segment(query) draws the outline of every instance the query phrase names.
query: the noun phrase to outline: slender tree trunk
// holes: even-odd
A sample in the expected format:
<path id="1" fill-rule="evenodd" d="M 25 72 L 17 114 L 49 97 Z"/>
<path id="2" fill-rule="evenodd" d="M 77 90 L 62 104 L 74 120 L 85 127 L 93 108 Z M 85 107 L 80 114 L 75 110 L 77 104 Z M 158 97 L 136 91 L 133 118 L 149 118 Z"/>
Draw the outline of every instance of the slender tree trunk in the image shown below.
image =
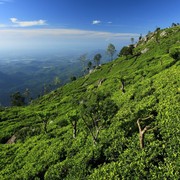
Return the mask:
<path id="1" fill-rule="evenodd" d="M 161 67 L 163 64 L 162 59 L 160 59 Z"/>
<path id="2" fill-rule="evenodd" d="M 140 148 L 143 149 L 144 147 L 144 135 L 148 128 L 148 126 L 146 126 L 142 131 L 141 126 L 138 118 L 137 122 L 139 130 L 139 134 Z"/>
<path id="3" fill-rule="evenodd" d="M 73 126 L 73 138 L 76 138 L 77 132 L 77 121 L 74 121 Z"/>
<path id="4" fill-rule="evenodd" d="M 111 55 L 111 62 L 113 59 L 113 55 Z"/>
<path id="5" fill-rule="evenodd" d="M 47 133 L 47 121 L 45 120 L 43 121 L 44 125 L 44 132 Z"/>
<path id="6" fill-rule="evenodd" d="M 95 133 L 93 130 L 94 129 L 91 129 L 84 118 L 82 118 L 91 135 L 92 136 L 93 144 L 96 145 L 97 143 L 98 137 L 101 127 L 98 127 L 95 121 L 91 121 L 93 122 L 93 127 L 97 128 L 96 129 Z"/>
<path id="7" fill-rule="evenodd" d="M 120 80 L 122 85 L 121 88 L 122 92 L 125 93 L 125 83 L 123 79 Z"/>

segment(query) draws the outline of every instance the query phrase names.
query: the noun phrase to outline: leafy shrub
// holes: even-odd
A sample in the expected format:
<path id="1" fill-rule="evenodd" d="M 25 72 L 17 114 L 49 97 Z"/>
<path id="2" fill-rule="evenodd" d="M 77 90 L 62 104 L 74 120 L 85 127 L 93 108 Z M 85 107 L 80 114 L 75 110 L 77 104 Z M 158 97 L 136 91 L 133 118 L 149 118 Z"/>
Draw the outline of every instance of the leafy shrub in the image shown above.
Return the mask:
<path id="1" fill-rule="evenodd" d="M 68 125 L 69 124 L 67 120 L 66 119 L 62 119 L 62 120 L 58 122 L 59 127 L 63 127 Z"/>
<path id="2" fill-rule="evenodd" d="M 75 81 L 77 78 L 74 76 L 73 75 L 70 79 L 72 80 L 70 81 Z"/>
<path id="3" fill-rule="evenodd" d="M 128 46 L 124 46 L 121 50 L 119 54 L 119 56 L 124 56 L 133 55 L 133 52 L 134 46 L 132 45 Z"/>
<path id="4" fill-rule="evenodd" d="M 170 57 L 171 57 L 177 61 L 178 60 L 180 60 L 180 47 L 174 47 L 170 49 L 169 52 Z"/>
<path id="5" fill-rule="evenodd" d="M 45 180 L 52 179 L 64 179 L 67 175 L 69 170 L 67 169 L 69 169 L 69 165 L 68 165 L 67 161 L 63 161 L 63 162 L 58 163 L 54 165 L 49 168 L 45 175 Z"/>

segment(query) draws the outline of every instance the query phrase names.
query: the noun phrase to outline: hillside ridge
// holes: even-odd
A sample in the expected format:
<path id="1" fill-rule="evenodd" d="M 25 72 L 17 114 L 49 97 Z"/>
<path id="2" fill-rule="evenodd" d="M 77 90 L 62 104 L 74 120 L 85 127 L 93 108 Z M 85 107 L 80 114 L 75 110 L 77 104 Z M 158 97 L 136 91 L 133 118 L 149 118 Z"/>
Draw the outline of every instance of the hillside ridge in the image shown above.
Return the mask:
<path id="1" fill-rule="evenodd" d="M 139 179 L 179 179 L 180 175 L 180 169 L 179 165 L 180 159 L 180 136 L 179 132 L 180 126 L 180 45 L 180 26 L 170 27 L 162 30 L 158 28 L 144 37 L 140 37 L 139 41 L 135 44 L 122 48 L 117 59 L 97 67 L 91 73 L 63 86 L 52 92 L 34 101 L 28 106 L 22 107 L 0 108 L 0 179 L 42 179 L 48 180 L 51 179 L 99 179 Z"/>

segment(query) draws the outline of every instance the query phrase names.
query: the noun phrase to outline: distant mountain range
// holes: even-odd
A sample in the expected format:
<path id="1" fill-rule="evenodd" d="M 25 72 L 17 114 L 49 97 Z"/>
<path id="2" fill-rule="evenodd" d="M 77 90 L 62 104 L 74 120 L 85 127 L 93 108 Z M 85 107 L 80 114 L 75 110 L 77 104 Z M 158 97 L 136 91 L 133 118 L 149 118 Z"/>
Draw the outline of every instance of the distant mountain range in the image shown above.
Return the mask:
<path id="1" fill-rule="evenodd" d="M 70 76 L 76 76 L 78 77 L 84 74 L 82 71 L 82 66 L 79 61 L 79 57 L 76 53 L 76 55 L 60 56 L 62 55 L 42 56 L 38 55 L 38 57 L 25 56 L 11 57 L 6 58 L 4 57 L 0 59 L 0 101 L 1 105 L 8 106 L 10 105 L 10 95 L 18 91 L 22 93 L 28 88 L 31 92 L 32 98 L 36 98 L 40 95 L 42 95 L 43 88 L 45 84 L 47 85 L 52 84 L 55 77 L 59 77 L 61 81 L 61 85 L 62 85 L 70 81 Z M 94 51 L 87 52 L 87 60 L 86 65 L 90 61 L 94 62 L 93 57 L 94 59 L 95 54 L 100 53 L 102 57 L 101 63 L 105 63 L 109 61 L 109 57 L 106 52 L 106 50 L 98 50 Z M 54 88 L 51 86 L 51 90 Z M 116 57 L 117 55 L 113 56 Z"/>
<path id="2" fill-rule="evenodd" d="M 79 62 L 78 62 L 73 59 L 68 59 L 68 57 L 49 57 L 48 59 L 44 60 L 40 60 L 36 59 L 36 60 L 27 59 L 23 58 L 15 61 L 1 62 L 0 71 L 0 103 L 5 106 L 10 105 L 10 95 L 18 91 L 22 93 L 24 92 L 27 87 L 31 92 L 32 99 L 33 98 L 35 98 L 42 94 L 44 84 L 48 85 L 52 83 L 55 77 L 59 77 L 61 81 L 61 85 L 69 81 L 71 76 L 77 76 L 81 75 L 81 68 Z"/>

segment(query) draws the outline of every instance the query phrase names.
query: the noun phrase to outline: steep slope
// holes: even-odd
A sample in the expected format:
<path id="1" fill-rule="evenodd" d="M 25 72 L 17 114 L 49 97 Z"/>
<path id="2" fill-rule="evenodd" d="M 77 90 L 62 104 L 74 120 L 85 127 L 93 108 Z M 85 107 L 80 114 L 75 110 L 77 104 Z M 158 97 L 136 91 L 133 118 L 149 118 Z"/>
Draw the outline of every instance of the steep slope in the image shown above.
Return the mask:
<path id="1" fill-rule="evenodd" d="M 133 49 L 133 54 L 123 56 L 113 61 L 95 69 L 94 72 L 66 85 L 35 101 L 30 105 L 26 107 L 16 107 L 0 110 L 0 179 L 70 179 L 141 179 L 178 179 L 180 176 L 180 105 L 180 63 L 179 59 L 180 39 L 180 26 L 157 31 L 149 34 L 144 38 L 138 42 L 137 46 Z"/>

